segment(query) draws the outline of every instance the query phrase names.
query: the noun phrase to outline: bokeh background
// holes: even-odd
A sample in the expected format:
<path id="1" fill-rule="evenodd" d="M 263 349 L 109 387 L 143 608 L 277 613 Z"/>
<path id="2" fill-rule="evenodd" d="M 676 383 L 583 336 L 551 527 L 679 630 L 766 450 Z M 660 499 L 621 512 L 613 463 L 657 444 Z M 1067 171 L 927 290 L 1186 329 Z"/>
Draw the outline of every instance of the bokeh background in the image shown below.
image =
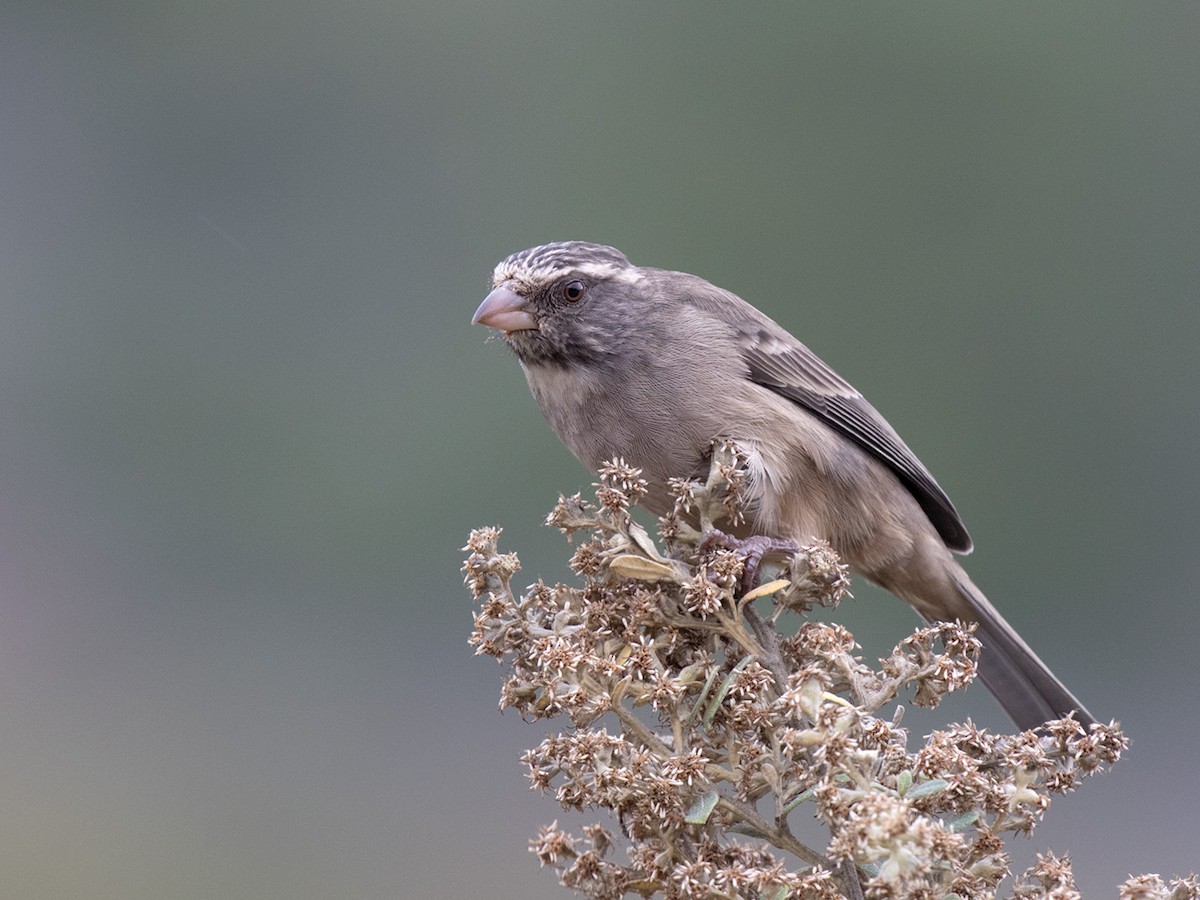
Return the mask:
<path id="1" fill-rule="evenodd" d="M 1070 851 L 1085 894 L 1109 895 L 1130 871 L 1187 872 L 1197 863 L 1198 744 L 1197 351 L 1200 338 L 1200 6 L 1192 2 L 817 4 L 470 2 L 197 2 L 5 3 L 0 20 L 0 895 L 22 899 L 563 897 L 525 849 L 557 807 L 527 790 L 518 756 L 547 730 L 496 711 L 501 670 L 466 646 L 472 611 L 457 570 L 469 528 L 500 523 L 531 577 L 565 578 L 566 545 L 539 522 L 557 495 L 591 481 L 543 424 L 512 358 L 468 321 L 499 258 L 534 243 L 575 237 L 619 245 L 635 262 L 693 271 L 738 292 L 791 328 L 864 391 L 901 431 L 954 498 L 977 541 L 970 572 L 1097 714 L 1122 720 L 1134 746 L 1114 773 L 1059 801 L 1022 852 Z M 876 656 L 915 624 L 903 604 L 861 588 L 839 614 Z M 949 711 L 1000 727 L 1004 718 L 980 688 Z"/>

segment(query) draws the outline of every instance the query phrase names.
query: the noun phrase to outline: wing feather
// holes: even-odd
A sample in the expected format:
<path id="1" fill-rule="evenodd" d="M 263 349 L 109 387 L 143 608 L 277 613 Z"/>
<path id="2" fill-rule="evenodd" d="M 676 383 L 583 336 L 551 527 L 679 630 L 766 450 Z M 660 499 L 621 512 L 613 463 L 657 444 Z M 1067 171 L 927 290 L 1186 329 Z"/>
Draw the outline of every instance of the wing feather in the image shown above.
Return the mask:
<path id="1" fill-rule="evenodd" d="M 833 429 L 846 436 L 887 466 L 914 496 L 950 550 L 967 553 L 973 546 L 966 528 L 950 499 L 882 415 L 851 385 L 808 348 L 770 318 L 737 296 L 697 277 L 680 273 L 668 273 L 674 295 L 730 327 L 741 349 L 750 379 L 807 409 Z"/>
<path id="2" fill-rule="evenodd" d="M 741 332 L 742 353 L 751 380 L 800 405 L 855 442 L 890 468 L 917 500 L 949 548 L 961 552 L 969 552 L 972 546 L 970 537 L 952 502 L 919 460 L 882 416 L 848 383 L 810 350 L 785 332 L 781 335 L 765 328 L 754 332 Z"/>

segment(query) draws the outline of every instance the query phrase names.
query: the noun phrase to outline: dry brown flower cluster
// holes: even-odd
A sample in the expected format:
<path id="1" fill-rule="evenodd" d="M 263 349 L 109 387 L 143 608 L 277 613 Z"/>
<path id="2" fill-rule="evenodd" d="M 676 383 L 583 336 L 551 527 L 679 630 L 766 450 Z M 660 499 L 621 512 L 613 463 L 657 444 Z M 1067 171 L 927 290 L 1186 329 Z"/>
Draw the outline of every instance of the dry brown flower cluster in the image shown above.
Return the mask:
<path id="1" fill-rule="evenodd" d="M 744 559 L 713 526 L 737 520 L 743 469 L 736 445 L 717 446 L 708 483 L 674 482 L 675 512 L 659 523 L 662 550 L 628 511 L 647 491 L 638 471 L 617 460 L 602 469 L 594 504 L 579 497 L 561 498 L 547 522 L 578 541 L 570 564 L 582 586 L 535 583 L 518 596 L 511 585 L 519 560 L 498 550 L 499 528 L 473 531 L 464 568 L 467 584 L 481 602 L 470 643 L 512 667 L 500 701 L 530 719 L 563 719 L 565 728 L 524 755 L 533 787 L 552 793 L 566 810 L 610 810 L 609 826 L 591 825 L 577 838 L 550 824 L 531 845 L 541 862 L 556 869 L 563 884 L 592 898 L 660 895 L 667 898 L 991 897 L 1010 870 L 1005 838 L 1033 830 L 1051 800 L 1117 759 L 1127 742 L 1114 724 L 1085 730 L 1071 718 L 1052 722 L 1036 733 L 993 734 L 968 722 L 935 732 L 912 750 L 899 707 L 887 718 L 880 711 L 911 690 L 913 703 L 929 707 L 973 681 L 980 646 L 968 626 L 945 622 L 917 630 L 875 668 L 863 664 L 852 635 L 840 625 L 808 621 L 788 637 L 775 630 L 781 612 L 834 606 L 848 589 L 847 571 L 827 544 L 817 542 L 782 560 L 777 578 L 744 592 Z M 1077 897 L 1068 859 L 1050 855 L 1017 879 L 1017 897 Z M 1122 897 L 1197 897 L 1194 879 L 1184 882 L 1128 882 Z M 792 814 L 819 818 L 830 830 L 826 847 L 807 846 L 792 833 Z"/>

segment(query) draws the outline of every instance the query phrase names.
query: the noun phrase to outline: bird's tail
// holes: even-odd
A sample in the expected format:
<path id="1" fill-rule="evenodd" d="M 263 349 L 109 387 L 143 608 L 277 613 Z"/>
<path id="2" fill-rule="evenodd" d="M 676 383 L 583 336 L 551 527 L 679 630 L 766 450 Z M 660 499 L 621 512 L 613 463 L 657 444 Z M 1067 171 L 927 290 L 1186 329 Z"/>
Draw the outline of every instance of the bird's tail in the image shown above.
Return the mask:
<path id="1" fill-rule="evenodd" d="M 1049 720 L 1063 717 L 1074 711 L 1075 718 L 1086 728 L 1096 721 L 1085 707 L 1048 668 L 956 564 L 953 580 L 960 594 L 970 608 L 978 625 L 976 634 L 983 646 L 979 662 L 979 675 L 991 693 L 1021 729 L 1033 729 Z"/>

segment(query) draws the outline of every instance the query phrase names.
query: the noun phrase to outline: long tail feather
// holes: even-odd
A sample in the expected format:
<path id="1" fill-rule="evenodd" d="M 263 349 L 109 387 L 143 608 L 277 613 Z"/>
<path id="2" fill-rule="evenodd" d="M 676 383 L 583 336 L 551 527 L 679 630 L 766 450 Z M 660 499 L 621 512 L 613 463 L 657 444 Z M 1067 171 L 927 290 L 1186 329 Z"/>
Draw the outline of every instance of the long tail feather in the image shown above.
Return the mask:
<path id="1" fill-rule="evenodd" d="M 979 665 L 979 674 L 985 685 L 1021 729 L 1035 728 L 1048 720 L 1064 717 L 1073 711 L 1077 720 L 1086 727 L 1096 721 L 1083 705 L 1047 667 L 969 579 L 954 578 L 958 589 L 973 611 L 978 625 L 977 635 L 983 644 Z"/>

